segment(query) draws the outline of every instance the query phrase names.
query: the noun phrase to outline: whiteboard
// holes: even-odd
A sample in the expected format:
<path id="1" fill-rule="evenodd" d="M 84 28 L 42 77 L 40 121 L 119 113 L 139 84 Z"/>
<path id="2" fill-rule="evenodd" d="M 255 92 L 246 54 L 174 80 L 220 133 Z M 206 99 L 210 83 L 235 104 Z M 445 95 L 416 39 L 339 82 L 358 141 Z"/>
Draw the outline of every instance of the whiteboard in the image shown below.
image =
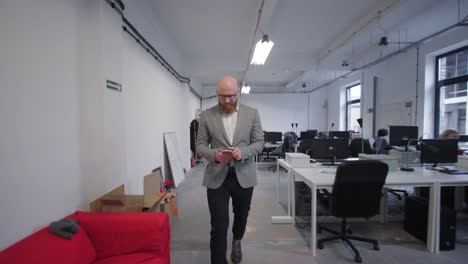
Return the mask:
<path id="1" fill-rule="evenodd" d="M 164 140 L 165 156 L 167 160 L 169 169 L 166 168 L 170 175 L 166 175 L 166 178 L 174 182 L 174 186 L 177 188 L 181 182 L 185 179 L 184 169 L 181 163 L 182 160 L 179 151 L 176 134 L 175 132 L 164 132 Z"/>

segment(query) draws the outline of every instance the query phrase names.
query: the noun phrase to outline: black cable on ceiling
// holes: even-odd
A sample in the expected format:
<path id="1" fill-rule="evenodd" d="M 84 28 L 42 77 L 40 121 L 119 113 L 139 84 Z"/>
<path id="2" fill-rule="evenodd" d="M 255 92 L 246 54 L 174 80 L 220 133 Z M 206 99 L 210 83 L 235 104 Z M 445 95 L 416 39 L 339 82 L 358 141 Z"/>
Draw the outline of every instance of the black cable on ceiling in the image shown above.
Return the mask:
<path id="1" fill-rule="evenodd" d="M 191 86 L 191 82 L 190 78 L 185 77 L 178 73 L 166 59 L 146 40 L 124 15 L 123 12 L 125 6 L 121 0 L 106 0 L 107 3 L 122 16 L 122 19 L 125 25 L 122 26 L 122 29 L 138 42 L 142 47 L 144 49 L 166 69 L 170 73 L 181 83 L 186 83 L 189 87 L 190 92 L 196 96 L 200 100 L 202 100 L 202 96 Z"/>

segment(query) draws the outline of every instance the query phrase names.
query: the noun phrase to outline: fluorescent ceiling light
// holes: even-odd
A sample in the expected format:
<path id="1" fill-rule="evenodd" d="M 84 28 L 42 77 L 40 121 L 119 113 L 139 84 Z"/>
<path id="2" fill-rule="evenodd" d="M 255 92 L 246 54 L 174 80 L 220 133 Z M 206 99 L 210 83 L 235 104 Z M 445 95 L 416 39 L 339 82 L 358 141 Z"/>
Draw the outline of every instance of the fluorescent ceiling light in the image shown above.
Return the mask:
<path id="1" fill-rule="evenodd" d="M 274 44 L 273 42 L 268 40 L 268 35 L 265 34 L 262 39 L 256 44 L 254 52 L 252 59 L 251 64 L 258 65 L 264 65 L 267 58 Z"/>
<path id="2" fill-rule="evenodd" d="M 250 92 L 250 88 L 251 90 L 250 86 L 246 85 L 244 86 L 242 86 L 241 93 L 244 94 L 249 94 Z"/>

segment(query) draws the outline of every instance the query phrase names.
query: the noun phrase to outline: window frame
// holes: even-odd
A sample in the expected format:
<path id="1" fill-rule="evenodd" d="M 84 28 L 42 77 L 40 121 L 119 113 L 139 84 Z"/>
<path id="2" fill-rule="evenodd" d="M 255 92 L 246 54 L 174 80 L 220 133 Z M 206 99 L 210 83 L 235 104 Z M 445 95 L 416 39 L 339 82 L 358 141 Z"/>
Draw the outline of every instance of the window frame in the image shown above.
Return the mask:
<path id="1" fill-rule="evenodd" d="M 351 105 L 357 103 L 361 103 L 362 93 L 362 87 L 360 82 L 347 86 L 345 89 L 345 98 L 346 102 L 345 107 L 345 128 L 347 132 L 349 130 L 348 115 L 348 111 L 349 105 Z M 349 92 L 348 91 L 352 88 L 356 87 L 357 86 L 361 86 L 361 92 L 359 98 L 360 99 L 349 100 L 349 95 L 348 97 Z M 362 105 L 359 107 L 362 108 Z"/>
<path id="2" fill-rule="evenodd" d="M 434 120 L 434 138 L 437 138 L 440 133 L 439 131 L 440 127 L 440 97 L 441 87 L 461 83 L 468 82 L 468 74 L 461 76 L 449 78 L 450 79 L 439 80 L 439 59 L 445 57 L 467 50 L 468 50 L 468 45 L 462 47 L 443 54 L 441 54 L 435 57 L 435 89 Z"/>

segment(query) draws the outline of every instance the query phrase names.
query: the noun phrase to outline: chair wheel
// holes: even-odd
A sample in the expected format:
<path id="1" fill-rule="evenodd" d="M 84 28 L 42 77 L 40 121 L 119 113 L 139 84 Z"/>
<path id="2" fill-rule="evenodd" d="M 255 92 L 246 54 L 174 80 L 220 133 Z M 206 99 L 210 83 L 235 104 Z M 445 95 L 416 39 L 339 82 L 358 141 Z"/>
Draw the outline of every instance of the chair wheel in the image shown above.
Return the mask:
<path id="1" fill-rule="evenodd" d="M 380 251 L 380 248 L 378 244 L 374 244 L 373 247 L 373 249 L 378 251 L 379 249 Z"/>
<path id="2" fill-rule="evenodd" d="M 318 243 L 317 246 L 319 249 L 323 249 L 324 247 L 322 243 Z"/>
<path id="3" fill-rule="evenodd" d="M 358 256 L 355 256 L 355 262 L 357 263 L 361 263 L 362 261 L 362 257 L 361 259 L 360 255 L 356 255 Z"/>

